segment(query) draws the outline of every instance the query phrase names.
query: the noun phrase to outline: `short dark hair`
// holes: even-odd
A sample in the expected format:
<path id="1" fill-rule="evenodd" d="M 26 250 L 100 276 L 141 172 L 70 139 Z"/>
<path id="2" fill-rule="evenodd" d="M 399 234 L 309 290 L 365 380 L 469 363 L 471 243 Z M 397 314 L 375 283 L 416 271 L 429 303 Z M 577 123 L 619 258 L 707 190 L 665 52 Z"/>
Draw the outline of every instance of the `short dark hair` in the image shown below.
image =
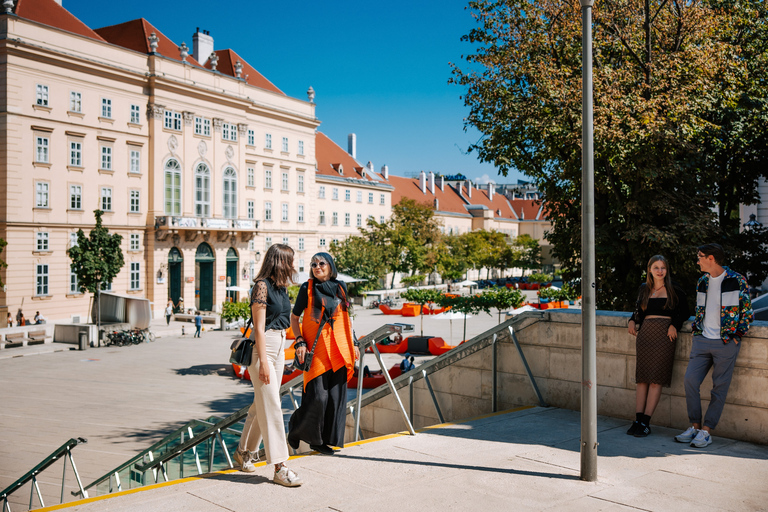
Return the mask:
<path id="1" fill-rule="evenodd" d="M 726 263 L 726 255 L 724 249 L 718 244 L 714 243 L 710 243 L 698 247 L 698 252 L 700 252 L 706 256 L 713 256 L 716 263 L 721 266 Z"/>

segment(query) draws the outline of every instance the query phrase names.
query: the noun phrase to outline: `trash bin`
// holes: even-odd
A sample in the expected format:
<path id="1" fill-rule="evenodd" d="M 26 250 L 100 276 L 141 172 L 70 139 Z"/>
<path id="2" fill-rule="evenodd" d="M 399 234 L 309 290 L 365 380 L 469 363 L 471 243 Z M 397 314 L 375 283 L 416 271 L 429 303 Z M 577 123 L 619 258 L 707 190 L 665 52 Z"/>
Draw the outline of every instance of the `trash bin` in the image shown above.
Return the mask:
<path id="1" fill-rule="evenodd" d="M 86 330 L 82 330 L 78 333 L 79 349 L 80 350 L 85 350 L 88 346 L 88 331 Z"/>

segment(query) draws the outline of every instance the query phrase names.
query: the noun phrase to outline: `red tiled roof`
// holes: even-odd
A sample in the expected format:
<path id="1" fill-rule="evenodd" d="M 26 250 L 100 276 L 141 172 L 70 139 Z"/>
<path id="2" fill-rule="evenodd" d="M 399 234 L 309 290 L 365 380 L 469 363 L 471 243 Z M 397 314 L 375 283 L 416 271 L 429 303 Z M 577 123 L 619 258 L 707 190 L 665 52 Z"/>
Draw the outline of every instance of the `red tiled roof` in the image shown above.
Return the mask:
<path id="1" fill-rule="evenodd" d="M 316 134 L 315 148 L 316 154 L 317 170 L 319 175 L 340 176 L 367 181 L 376 182 L 377 180 L 370 177 L 370 172 L 365 172 L 365 177 L 363 177 L 362 172 L 364 168 L 348 153 L 323 133 L 318 131 Z M 343 170 L 344 174 L 340 175 L 338 171 L 340 165 Z"/>
<path id="2" fill-rule="evenodd" d="M 150 44 L 148 38 L 154 32 L 158 38 L 158 44 L 157 53 L 172 59 L 181 60 L 181 56 L 178 48 L 179 46 L 167 37 L 144 18 L 141 18 L 111 26 L 96 29 L 97 33 L 110 43 L 145 54 L 150 53 Z M 201 66 L 191 55 L 192 48 L 190 48 L 190 56 L 187 57 L 187 62 L 194 65 Z"/>
<path id="3" fill-rule="evenodd" d="M 17 16 L 63 30 L 94 39 L 96 40 L 103 41 L 102 37 L 78 19 L 54 0 L 18 0 L 15 11 Z"/>
<path id="4" fill-rule="evenodd" d="M 216 50 L 215 52 L 219 59 L 217 65 L 217 71 L 230 76 L 235 77 L 236 75 L 234 67 L 236 62 L 240 61 L 243 66 L 241 77 L 245 79 L 247 84 L 284 95 L 286 94 L 278 88 L 249 64 L 233 50 L 229 49 L 224 50 Z M 204 67 L 211 70 L 210 60 L 206 60 Z"/>
<path id="5" fill-rule="evenodd" d="M 470 200 L 465 182 L 461 186 L 464 196 L 465 201 L 470 205 L 482 205 L 493 211 L 495 218 L 517 219 L 518 218 L 512 207 L 505 196 L 494 191 L 493 198 L 491 201 L 487 188 L 479 189 L 473 185 L 472 196 Z"/>
<path id="6" fill-rule="evenodd" d="M 543 210 L 541 200 L 513 199 L 508 201 L 520 220 L 546 220 Z"/>
<path id="7" fill-rule="evenodd" d="M 419 179 L 407 178 L 391 175 L 390 174 L 388 182 L 394 187 L 392 194 L 392 204 L 397 204 L 404 198 L 408 198 L 421 203 L 427 202 L 434 205 L 434 200 L 438 199 L 438 206 L 435 211 L 457 213 L 468 215 L 468 211 L 464 206 L 464 202 L 453 187 L 449 185 L 445 185 L 443 192 L 439 186 L 435 185 L 435 194 L 431 194 L 428 185 L 424 194 L 419 186 Z"/>

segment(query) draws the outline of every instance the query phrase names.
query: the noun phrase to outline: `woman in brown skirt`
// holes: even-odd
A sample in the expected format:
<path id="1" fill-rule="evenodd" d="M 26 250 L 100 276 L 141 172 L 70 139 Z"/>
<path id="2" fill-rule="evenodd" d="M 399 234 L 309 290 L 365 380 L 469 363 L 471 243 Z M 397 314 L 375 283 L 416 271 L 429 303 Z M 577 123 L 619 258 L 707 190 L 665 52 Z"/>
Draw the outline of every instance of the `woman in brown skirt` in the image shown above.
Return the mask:
<path id="1" fill-rule="evenodd" d="M 638 437 L 644 437 L 650 434 L 650 419 L 659 401 L 662 387 L 670 387 L 675 350 L 675 343 L 680 329 L 689 316 L 686 297 L 683 291 L 672 283 L 666 258 L 660 255 L 656 255 L 650 258 L 647 268 L 647 281 L 640 286 L 636 309 L 629 321 L 628 330 L 631 335 L 636 336 L 636 418 L 626 434 Z"/>

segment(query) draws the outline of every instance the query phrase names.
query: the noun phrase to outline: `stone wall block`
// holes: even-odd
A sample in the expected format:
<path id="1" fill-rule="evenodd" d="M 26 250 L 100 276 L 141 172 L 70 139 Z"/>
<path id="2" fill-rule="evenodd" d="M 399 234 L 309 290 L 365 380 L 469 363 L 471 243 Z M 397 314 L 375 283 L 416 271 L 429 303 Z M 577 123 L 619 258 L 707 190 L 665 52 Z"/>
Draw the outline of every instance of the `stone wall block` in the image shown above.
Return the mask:
<path id="1" fill-rule="evenodd" d="M 633 420 L 635 419 L 635 392 L 622 387 L 615 387 L 598 385 L 597 392 L 598 414 Z M 610 411 L 610 415 L 605 413 Z"/>
<path id="2" fill-rule="evenodd" d="M 549 352 L 550 348 L 532 345 L 525 345 L 521 344 L 522 351 L 534 376 L 541 377 L 549 377 Z M 513 344 L 499 346 L 498 365 L 497 371 L 516 374 L 526 374 L 525 368 L 519 353 Z"/>
<path id="3" fill-rule="evenodd" d="M 550 350 L 550 367 L 553 377 L 562 380 L 573 382 L 581 382 L 581 350 L 556 348 Z"/>
<path id="4" fill-rule="evenodd" d="M 604 353 L 599 353 L 597 357 L 597 375 L 598 385 L 605 386 L 628 388 L 629 384 L 627 374 L 627 370 L 626 355 L 622 354 Z M 581 364 L 578 369 L 581 370 Z"/>

